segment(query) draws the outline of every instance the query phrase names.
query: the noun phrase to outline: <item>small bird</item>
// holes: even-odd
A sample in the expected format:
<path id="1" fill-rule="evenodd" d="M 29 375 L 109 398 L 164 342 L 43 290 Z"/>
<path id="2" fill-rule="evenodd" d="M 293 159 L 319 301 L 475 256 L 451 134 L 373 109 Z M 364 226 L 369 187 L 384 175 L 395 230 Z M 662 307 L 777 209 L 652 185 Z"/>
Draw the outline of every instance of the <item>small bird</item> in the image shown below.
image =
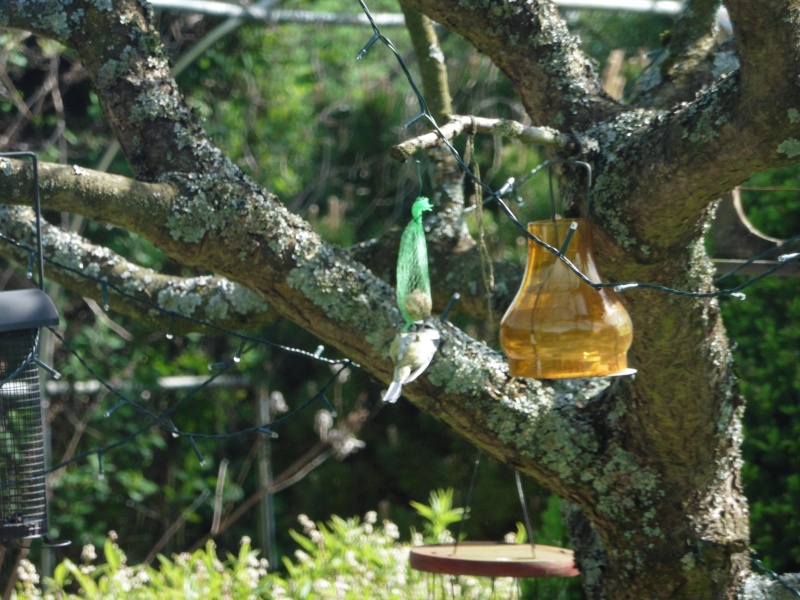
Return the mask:
<path id="1" fill-rule="evenodd" d="M 432 360 L 440 344 L 441 338 L 439 331 L 430 318 L 425 320 L 415 323 L 415 329 L 411 331 L 398 333 L 392 343 L 390 350 L 390 355 L 395 365 L 393 381 L 383 398 L 384 402 L 396 402 L 401 394 L 402 386 L 413 381 L 426 369 Z"/>

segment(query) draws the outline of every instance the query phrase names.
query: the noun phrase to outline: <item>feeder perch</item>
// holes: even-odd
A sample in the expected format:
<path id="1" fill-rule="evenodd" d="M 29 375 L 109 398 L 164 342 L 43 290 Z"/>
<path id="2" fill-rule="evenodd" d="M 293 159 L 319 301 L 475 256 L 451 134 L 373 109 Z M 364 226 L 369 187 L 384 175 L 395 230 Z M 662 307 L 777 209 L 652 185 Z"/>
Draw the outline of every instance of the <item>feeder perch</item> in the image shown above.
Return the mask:
<path id="1" fill-rule="evenodd" d="M 410 566 L 416 570 L 439 574 L 487 577 L 536 578 L 560 578 L 577 576 L 579 572 L 575 565 L 573 552 L 567 549 L 541 545 L 496 543 L 488 542 L 462 542 L 457 545 L 428 545 L 412 548 L 410 552 Z"/>
<path id="2" fill-rule="evenodd" d="M 543 379 L 594 377 L 631 374 L 635 371 L 627 366 L 627 353 L 632 341 L 632 325 L 629 315 L 612 290 L 608 288 L 595 289 L 577 276 L 556 254 L 529 239 L 526 270 L 520 289 L 501 322 L 500 343 L 509 360 L 509 371 L 512 376 Z M 593 254 L 591 222 L 586 219 L 551 220 L 528 223 L 528 232 L 556 249 L 592 282 L 600 281 Z"/>
<path id="3" fill-rule="evenodd" d="M 37 349 L 40 327 L 57 325 L 58 314 L 51 300 L 40 288 L 29 289 L 0 292 L 0 543 L 6 540 L 41 537 L 46 534 L 47 524 L 44 464 L 44 442 L 38 367 Z"/>

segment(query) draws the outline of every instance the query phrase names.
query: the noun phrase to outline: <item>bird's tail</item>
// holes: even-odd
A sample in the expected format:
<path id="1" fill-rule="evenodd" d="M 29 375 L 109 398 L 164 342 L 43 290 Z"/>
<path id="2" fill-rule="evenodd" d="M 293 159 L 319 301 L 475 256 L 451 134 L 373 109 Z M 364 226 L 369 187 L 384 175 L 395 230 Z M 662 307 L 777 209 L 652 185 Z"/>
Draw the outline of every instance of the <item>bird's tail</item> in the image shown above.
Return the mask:
<path id="1" fill-rule="evenodd" d="M 401 395 L 402 385 L 399 381 L 393 381 L 383 397 L 383 401 L 389 403 L 393 403 L 397 401 Z"/>

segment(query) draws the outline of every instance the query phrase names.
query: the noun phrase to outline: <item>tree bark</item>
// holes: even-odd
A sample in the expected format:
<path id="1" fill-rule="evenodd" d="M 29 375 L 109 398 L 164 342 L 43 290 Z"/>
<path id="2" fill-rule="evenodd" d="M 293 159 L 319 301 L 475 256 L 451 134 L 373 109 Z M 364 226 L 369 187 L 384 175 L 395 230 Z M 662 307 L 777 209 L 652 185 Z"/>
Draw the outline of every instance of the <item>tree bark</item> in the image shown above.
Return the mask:
<path id="1" fill-rule="evenodd" d="M 496 458 L 534 478 L 577 507 L 571 517 L 576 551 L 588 597 L 621 599 L 662 598 L 717 599 L 738 597 L 749 574 L 747 510 L 740 483 L 741 399 L 737 392 L 717 299 L 683 297 L 637 289 L 624 295 L 636 329 L 629 360 L 639 373 L 629 379 L 540 381 L 510 378 L 503 356 L 453 327 L 443 324 L 442 347 L 424 377 L 403 390 L 408 398 Z M 711 291 L 713 270 L 702 248 L 702 236 L 717 197 L 758 170 L 792 163 L 800 153 L 800 93 L 797 86 L 799 19 L 796 1 L 726 2 L 734 25 L 741 69 L 698 91 L 691 100 L 656 109 L 622 105 L 608 97 L 553 4 L 547 1 L 466 3 L 455 0 L 406 0 L 406 4 L 465 37 L 504 70 L 535 124 L 578 134 L 595 175 L 591 195 L 601 270 L 609 279 L 652 282 L 679 289 Z M 0 24 L 29 30 L 59 40 L 76 51 L 90 73 L 97 94 L 135 172 L 137 181 L 86 172 L 62 173 L 41 191 L 45 206 L 117 224 L 148 238 L 174 260 L 211 271 L 253 292 L 263 302 L 345 354 L 382 382 L 391 380 L 388 346 L 402 322 L 390 286 L 355 259 L 361 256 L 326 243 L 270 193 L 247 179 L 209 140 L 186 107 L 168 69 L 149 12 L 134 0 L 111 2 L 10 1 L 0 16 Z M 25 204 L 25 177 L 16 161 L 3 161 L 0 179 L 11 203 Z M 469 251 L 470 241 L 442 226 L 433 230 L 432 246 L 443 240 L 442 254 Z M 564 181 L 573 199 L 583 182 L 567 167 Z M 688 46 L 704 36 L 693 30 L 682 38 Z M 92 181 L 94 193 L 74 194 Z M 19 217 L 4 211 L 0 219 L 11 223 Z M 458 227 L 460 214 L 447 223 Z"/>

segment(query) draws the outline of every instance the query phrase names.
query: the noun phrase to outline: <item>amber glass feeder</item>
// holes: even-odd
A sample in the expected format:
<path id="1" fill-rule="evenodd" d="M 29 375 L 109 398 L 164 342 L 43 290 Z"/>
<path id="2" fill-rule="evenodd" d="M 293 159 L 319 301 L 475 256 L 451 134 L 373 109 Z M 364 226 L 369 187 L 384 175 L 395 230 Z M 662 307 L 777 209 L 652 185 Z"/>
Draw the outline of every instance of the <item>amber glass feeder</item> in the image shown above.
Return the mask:
<path id="1" fill-rule="evenodd" d="M 509 361 L 509 373 L 515 377 L 545 379 L 594 377 L 629 374 L 627 353 L 632 341 L 632 324 L 628 313 L 610 288 L 595 289 L 583 281 L 556 256 L 530 239 L 526 270 L 520 289 L 501 322 L 500 343 Z M 586 219 L 564 219 L 528 223 L 528 232 L 556 248 L 561 248 L 569 234 L 572 222 L 578 224 L 562 254 L 592 281 L 601 282 L 592 253 L 591 222 Z"/>

